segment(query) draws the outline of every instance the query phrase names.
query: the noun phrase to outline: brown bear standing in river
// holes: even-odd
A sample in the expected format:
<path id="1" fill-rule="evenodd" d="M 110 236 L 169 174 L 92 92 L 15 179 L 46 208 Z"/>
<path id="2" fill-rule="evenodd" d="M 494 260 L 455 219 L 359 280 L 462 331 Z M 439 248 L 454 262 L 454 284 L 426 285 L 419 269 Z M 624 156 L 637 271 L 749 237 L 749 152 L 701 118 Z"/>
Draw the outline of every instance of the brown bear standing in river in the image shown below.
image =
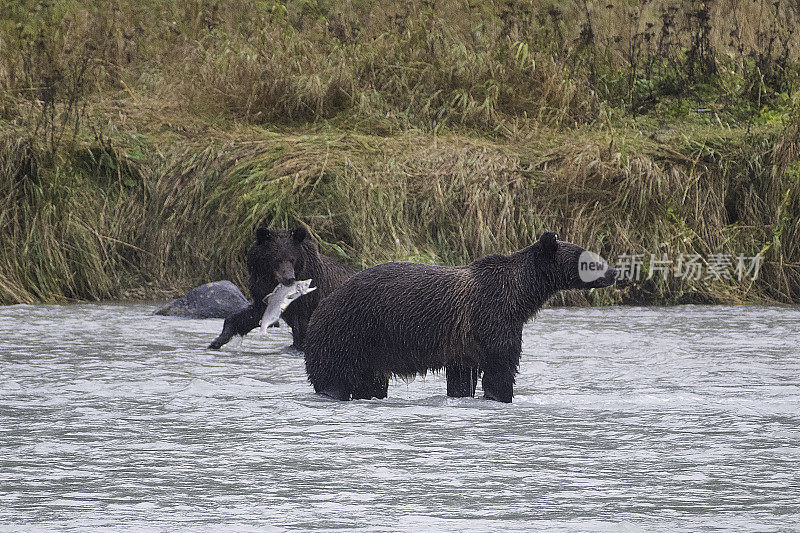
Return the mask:
<path id="1" fill-rule="evenodd" d="M 387 263 L 360 272 L 320 303 L 309 322 L 305 344 L 305 360 L 308 377 L 317 392 L 338 400 L 386 398 L 389 376 L 409 376 L 428 371 L 446 369 L 448 396 L 474 396 L 476 382 L 481 372 L 485 398 L 510 403 L 520 358 L 523 326 L 553 294 L 561 290 L 605 287 L 614 283 L 618 271 L 612 268 L 591 282 L 582 281 L 578 260 L 584 250 L 576 245 L 559 241 L 555 233 L 546 233 L 535 244 L 509 255 L 491 255 L 463 267 L 447 267 L 408 263 Z"/>
<path id="2" fill-rule="evenodd" d="M 235 335 L 244 335 L 258 327 L 266 306 L 262 299 L 274 290 L 279 283 L 290 285 L 296 280 L 313 279 L 312 285 L 318 289 L 293 301 L 280 316 L 291 327 L 294 347 L 302 350 L 308 321 L 320 301 L 350 278 L 357 271 L 320 253 L 317 245 L 311 238 L 306 228 L 302 225 L 293 230 L 275 230 L 259 227 L 256 231 L 256 241 L 248 254 L 247 264 L 249 276 L 249 289 L 254 301 L 248 308 L 225 319 L 223 331 L 208 347 L 217 350 Z"/>

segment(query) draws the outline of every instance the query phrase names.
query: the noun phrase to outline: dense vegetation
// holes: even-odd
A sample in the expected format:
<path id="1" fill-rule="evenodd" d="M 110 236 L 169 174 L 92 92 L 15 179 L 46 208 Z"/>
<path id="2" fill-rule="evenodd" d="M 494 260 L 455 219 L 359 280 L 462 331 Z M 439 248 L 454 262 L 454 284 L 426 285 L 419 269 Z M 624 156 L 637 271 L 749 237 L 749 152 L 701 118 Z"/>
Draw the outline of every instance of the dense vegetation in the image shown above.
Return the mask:
<path id="1" fill-rule="evenodd" d="M 651 255 L 763 254 L 765 261 L 758 281 L 658 278 L 590 296 L 594 302 L 797 301 L 800 297 L 800 64 L 800 9 L 793 1 L 574 1 L 466 0 L 350 1 L 0 0 L 0 303 L 151 296 L 224 277 L 242 282 L 242 255 L 258 222 L 282 227 L 305 221 L 323 244 L 324 251 L 361 267 L 393 259 L 459 264 L 481 255 L 518 249 L 547 229 L 615 260 L 620 254 L 643 254 L 643 279 L 649 274 Z"/>

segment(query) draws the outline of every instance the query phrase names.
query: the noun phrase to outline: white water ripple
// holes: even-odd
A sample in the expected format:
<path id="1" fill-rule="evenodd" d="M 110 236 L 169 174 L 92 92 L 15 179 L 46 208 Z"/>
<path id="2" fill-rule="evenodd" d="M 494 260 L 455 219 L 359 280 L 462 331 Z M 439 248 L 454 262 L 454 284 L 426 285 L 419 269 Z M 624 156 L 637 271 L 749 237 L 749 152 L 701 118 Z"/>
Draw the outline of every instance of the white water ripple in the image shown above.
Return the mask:
<path id="1" fill-rule="evenodd" d="M 717 307 L 549 309 L 526 327 L 521 365 L 513 405 L 445 397 L 444 376 L 432 373 L 413 381 L 393 380 L 387 400 L 338 403 L 316 397 L 307 381 L 302 357 L 287 348 L 291 341 L 287 326 L 270 330 L 270 337 L 248 336 L 239 347 L 227 346 L 217 353 L 204 348 L 221 330 L 222 320 L 188 320 L 151 316 L 153 306 L 134 304 L 0 307 L 0 530 L 140 530 L 335 531 L 796 531 L 800 514 L 800 307 Z"/>

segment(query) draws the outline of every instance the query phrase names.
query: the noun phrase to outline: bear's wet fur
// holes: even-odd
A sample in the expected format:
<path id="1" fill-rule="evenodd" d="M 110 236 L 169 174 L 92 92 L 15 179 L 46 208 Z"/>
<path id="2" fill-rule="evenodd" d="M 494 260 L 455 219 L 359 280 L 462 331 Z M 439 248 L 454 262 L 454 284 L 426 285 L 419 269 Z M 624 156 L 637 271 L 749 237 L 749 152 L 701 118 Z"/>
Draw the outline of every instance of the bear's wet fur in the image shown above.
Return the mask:
<path id="1" fill-rule="evenodd" d="M 217 350 L 235 335 L 244 335 L 258 327 L 266 307 L 263 299 L 281 283 L 288 285 L 297 280 L 311 279 L 316 290 L 293 301 L 280 317 L 291 327 L 294 347 L 302 351 L 308 322 L 313 312 L 321 300 L 339 287 L 357 271 L 320 253 L 318 247 L 302 224 L 293 230 L 280 230 L 257 227 L 255 243 L 248 252 L 247 265 L 249 276 L 249 289 L 254 301 L 248 308 L 225 319 L 222 332 L 208 347 Z"/>
<path id="2" fill-rule="evenodd" d="M 491 255 L 461 267 L 430 266 L 412 263 L 388 263 L 367 269 L 355 275 L 320 303 L 309 322 L 305 345 L 305 360 L 308 377 L 316 392 L 339 400 L 385 398 L 390 376 L 406 376 L 446 369 L 448 396 L 460 397 L 473 396 L 480 373 L 485 398 L 511 403 L 521 350 L 523 325 L 558 291 L 604 287 L 614 283 L 617 271 L 610 268 L 598 279 L 588 283 L 581 280 L 577 260 L 584 250 L 576 245 L 558 240 L 555 233 L 545 233 L 535 244 L 509 255 Z"/>

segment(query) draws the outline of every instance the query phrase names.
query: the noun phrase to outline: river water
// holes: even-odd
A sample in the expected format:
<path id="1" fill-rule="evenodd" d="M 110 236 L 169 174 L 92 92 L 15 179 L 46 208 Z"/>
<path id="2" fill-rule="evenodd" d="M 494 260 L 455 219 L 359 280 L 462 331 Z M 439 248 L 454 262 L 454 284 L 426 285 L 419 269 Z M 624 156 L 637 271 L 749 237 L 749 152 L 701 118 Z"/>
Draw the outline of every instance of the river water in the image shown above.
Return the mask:
<path id="1" fill-rule="evenodd" d="M 392 382 L 387 400 L 338 403 L 316 397 L 306 380 L 302 356 L 287 349 L 291 334 L 285 325 L 264 338 L 252 333 L 237 347 L 215 352 L 204 348 L 221 329 L 222 320 L 189 320 L 152 316 L 153 305 L 0 306 L 0 530 L 85 529 L 129 530 L 552 531 L 788 531 L 800 529 L 800 307 L 716 307 L 545 309 L 525 330 L 522 361 L 513 404 L 507 405 L 476 399 L 447 399 L 443 375 L 430 374 L 411 383 Z"/>

